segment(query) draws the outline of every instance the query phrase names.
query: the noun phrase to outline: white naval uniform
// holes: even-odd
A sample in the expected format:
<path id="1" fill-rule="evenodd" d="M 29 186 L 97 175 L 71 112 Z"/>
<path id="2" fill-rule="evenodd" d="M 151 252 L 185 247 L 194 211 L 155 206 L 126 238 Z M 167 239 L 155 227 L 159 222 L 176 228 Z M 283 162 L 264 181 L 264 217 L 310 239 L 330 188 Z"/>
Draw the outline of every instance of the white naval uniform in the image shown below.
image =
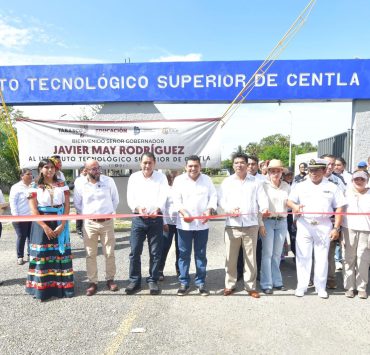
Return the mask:
<path id="1" fill-rule="evenodd" d="M 330 219 L 330 215 L 319 214 L 304 214 L 299 217 L 297 221 L 296 251 L 297 285 L 297 290 L 306 292 L 310 277 L 312 262 L 312 249 L 314 249 L 314 257 L 315 261 L 314 272 L 314 284 L 317 292 L 325 291 L 327 279 L 328 265 L 328 254 L 330 242 L 330 233 L 333 227 L 332 223 Z M 315 184 L 308 178 L 296 184 L 289 195 L 289 199 L 295 203 L 303 206 L 303 212 L 331 212 L 335 209 L 345 205 L 344 194 L 339 190 L 338 186 L 324 177 L 320 184 Z"/>

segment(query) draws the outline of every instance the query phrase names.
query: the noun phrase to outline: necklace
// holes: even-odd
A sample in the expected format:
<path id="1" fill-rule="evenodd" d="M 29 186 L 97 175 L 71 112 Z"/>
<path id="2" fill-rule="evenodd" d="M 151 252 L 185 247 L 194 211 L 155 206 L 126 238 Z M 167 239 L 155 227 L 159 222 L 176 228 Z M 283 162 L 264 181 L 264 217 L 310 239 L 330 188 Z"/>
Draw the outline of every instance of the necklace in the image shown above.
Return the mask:
<path id="1" fill-rule="evenodd" d="M 53 208 L 54 202 L 54 186 L 50 184 L 45 183 L 45 187 L 48 192 L 49 192 L 50 198 L 50 203 Z"/>

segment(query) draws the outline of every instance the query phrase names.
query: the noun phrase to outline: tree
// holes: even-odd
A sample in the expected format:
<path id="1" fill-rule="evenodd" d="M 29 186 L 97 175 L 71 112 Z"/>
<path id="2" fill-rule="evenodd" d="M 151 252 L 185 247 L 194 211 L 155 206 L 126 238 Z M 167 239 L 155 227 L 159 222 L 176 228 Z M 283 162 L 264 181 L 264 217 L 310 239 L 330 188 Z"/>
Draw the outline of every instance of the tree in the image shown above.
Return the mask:
<path id="1" fill-rule="evenodd" d="M 250 142 L 243 151 L 249 155 L 253 155 L 257 156 L 261 160 L 265 160 L 278 159 L 283 162 L 284 166 L 288 166 L 289 162 L 289 155 L 290 137 L 279 134 L 268 136 L 261 139 L 260 143 L 254 142 Z M 298 145 L 292 145 L 292 164 L 294 167 L 295 154 L 301 154 L 311 152 L 317 150 L 317 146 L 312 145 L 312 143 L 308 142 L 303 142 Z M 224 167 L 227 161 L 223 161 L 223 165 Z M 242 146 L 238 146 L 238 148 Z"/>
<path id="2" fill-rule="evenodd" d="M 10 186 L 19 180 L 19 161 L 18 152 L 14 150 L 17 148 L 16 138 L 16 132 L 14 128 L 15 119 L 23 116 L 22 112 L 11 107 L 7 106 L 7 112 L 5 111 L 3 106 L 1 106 L 0 113 L 0 176 L 1 188 L 7 192 Z"/>

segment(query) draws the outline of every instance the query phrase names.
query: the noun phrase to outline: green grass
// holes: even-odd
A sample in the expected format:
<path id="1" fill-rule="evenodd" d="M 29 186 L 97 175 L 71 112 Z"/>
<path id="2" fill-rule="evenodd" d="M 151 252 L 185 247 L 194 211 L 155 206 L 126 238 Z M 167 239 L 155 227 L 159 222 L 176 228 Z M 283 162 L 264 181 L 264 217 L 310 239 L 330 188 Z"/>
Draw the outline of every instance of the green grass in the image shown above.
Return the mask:
<path id="1" fill-rule="evenodd" d="M 215 186 L 216 185 L 220 185 L 222 182 L 226 177 L 227 176 L 212 176 L 211 178 Z"/>

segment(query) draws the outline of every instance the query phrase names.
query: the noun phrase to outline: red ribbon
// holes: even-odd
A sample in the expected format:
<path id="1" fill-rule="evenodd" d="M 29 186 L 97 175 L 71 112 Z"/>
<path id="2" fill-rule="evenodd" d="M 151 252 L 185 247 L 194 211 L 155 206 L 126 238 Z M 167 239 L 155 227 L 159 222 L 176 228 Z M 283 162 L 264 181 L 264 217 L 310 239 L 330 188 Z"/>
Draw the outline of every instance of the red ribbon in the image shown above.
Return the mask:
<path id="1" fill-rule="evenodd" d="M 129 219 L 137 217 L 144 217 L 151 218 L 147 215 L 139 214 L 73 214 L 65 215 L 46 214 L 42 215 L 17 216 L 7 215 L 0 215 L 0 222 L 17 222 L 40 221 L 70 220 L 99 219 L 125 219 Z M 274 215 L 286 215 L 290 214 L 309 215 L 321 215 L 332 216 L 337 215 L 358 216 L 362 215 L 366 216 L 370 216 L 370 212 L 359 212 L 361 213 L 353 212 L 308 212 L 304 211 L 299 213 L 287 212 L 274 212 Z M 228 217 L 238 217 L 244 215 L 255 215 L 255 213 L 245 213 L 241 214 L 221 214 L 206 216 L 191 216 L 192 219 L 201 220 L 224 219 Z M 168 216 L 158 215 L 155 217 L 172 217 Z"/>

